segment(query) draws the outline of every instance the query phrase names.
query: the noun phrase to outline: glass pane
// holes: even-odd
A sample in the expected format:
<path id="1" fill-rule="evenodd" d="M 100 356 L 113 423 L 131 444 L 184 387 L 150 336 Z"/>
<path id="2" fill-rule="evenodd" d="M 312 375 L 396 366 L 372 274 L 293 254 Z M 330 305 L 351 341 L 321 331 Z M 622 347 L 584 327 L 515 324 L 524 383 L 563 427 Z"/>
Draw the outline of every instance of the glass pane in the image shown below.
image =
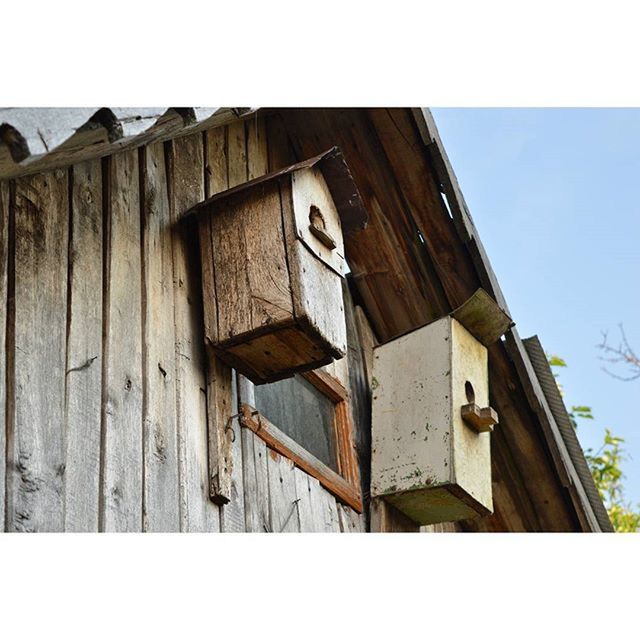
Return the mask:
<path id="1" fill-rule="evenodd" d="M 256 409 L 272 423 L 303 447 L 310 453 L 335 471 L 338 472 L 334 430 L 335 404 L 303 377 L 297 376 L 270 384 L 255 386 Z"/>

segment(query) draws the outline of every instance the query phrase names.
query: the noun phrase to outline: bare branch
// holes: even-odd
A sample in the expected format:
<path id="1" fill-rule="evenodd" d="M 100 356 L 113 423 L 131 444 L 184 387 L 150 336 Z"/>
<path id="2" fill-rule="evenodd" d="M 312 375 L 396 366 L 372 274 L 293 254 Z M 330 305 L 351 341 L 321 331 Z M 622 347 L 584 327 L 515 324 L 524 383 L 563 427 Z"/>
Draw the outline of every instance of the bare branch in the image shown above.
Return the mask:
<path id="1" fill-rule="evenodd" d="M 620 375 L 610 371 L 606 366 L 602 369 L 613 377 L 625 381 L 630 381 L 640 378 L 640 359 L 636 354 L 629 344 L 622 323 L 619 327 L 621 338 L 617 347 L 612 346 L 608 341 L 608 332 L 602 332 L 602 342 L 596 346 L 607 356 L 600 357 L 600 360 L 627 368 L 629 372 L 629 375 Z"/>

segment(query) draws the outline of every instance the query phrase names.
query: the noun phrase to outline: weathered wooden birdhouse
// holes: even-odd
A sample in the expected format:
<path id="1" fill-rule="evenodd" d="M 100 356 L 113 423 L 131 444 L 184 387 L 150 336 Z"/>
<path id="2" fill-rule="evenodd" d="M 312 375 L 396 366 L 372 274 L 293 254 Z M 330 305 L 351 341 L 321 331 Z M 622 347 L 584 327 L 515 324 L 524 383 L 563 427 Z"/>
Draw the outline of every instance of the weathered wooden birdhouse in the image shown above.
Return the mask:
<path id="1" fill-rule="evenodd" d="M 196 206 L 200 234 L 205 325 L 205 339 L 219 357 L 257 384 L 272 382 L 328 364 L 346 354 L 346 332 L 341 281 L 347 271 L 343 235 L 366 225 L 366 214 L 356 187 L 339 150 L 335 148 L 311 159 L 220 193 Z"/>
<path id="2" fill-rule="evenodd" d="M 510 320 L 484 291 L 478 290 L 467 303 L 451 314 L 378 347 L 374 352 L 374 374 L 372 415 L 372 497 L 382 497 L 418 524 L 449 522 L 492 513 L 490 434 L 499 417 L 489 405 L 488 364 L 487 345 L 496 340 L 510 325 Z"/>

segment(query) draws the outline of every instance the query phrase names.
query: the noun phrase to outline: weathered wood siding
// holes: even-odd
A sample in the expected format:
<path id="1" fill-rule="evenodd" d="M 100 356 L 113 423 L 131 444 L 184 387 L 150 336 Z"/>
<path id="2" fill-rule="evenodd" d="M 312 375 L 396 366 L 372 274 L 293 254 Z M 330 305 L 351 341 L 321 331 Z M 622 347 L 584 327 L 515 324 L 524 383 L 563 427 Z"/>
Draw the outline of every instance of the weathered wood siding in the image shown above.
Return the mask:
<path id="1" fill-rule="evenodd" d="M 184 212 L 206 196 L 288 164 L 289 149 L 279 130 L 268 132 L 264 120 L 255 118 L 44 173 L 0 182 L 0 528 L 8 531 L 363 531 L 366 519 L 340 504 L 317 481 L 268 448 L 254 433 L 232 421 L 230 502 L 219 506 L 210 500 L 209 465 L 225 454 L 225 443 L 216 440 L 218 430 L 209 428 L 237 411 L 239 401 L 252 402 L 252 384 L 220 363 L 208 368 L 203 342 L 203 317 L 197 234 L 179 222 Z M 351 302 L 348 298 L 350 355 L 331 369 L 354 394 L 355 437 L 362 460 L 368 457 L 366 378 Z"/>

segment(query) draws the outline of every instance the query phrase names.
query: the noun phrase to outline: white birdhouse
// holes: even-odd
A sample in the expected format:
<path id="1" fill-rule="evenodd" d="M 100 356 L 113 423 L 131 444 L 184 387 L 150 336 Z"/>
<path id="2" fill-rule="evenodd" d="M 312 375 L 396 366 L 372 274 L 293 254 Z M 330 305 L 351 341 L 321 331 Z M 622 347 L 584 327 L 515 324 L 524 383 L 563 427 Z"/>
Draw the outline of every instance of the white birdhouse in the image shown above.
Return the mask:
<path id="1" fill-rule="evenodd" d="M 454 521 L 492 513 L 490 433 L 498 418 L 489 405 L 488 356 L 486 345 L 494 341 L 513 323 L 484 291 L 480 290 L 454 313 L 378 347 L 374 350 L 372 425 L 372 497 L 383 498 L 417 523 L 426 524 Z"/>

